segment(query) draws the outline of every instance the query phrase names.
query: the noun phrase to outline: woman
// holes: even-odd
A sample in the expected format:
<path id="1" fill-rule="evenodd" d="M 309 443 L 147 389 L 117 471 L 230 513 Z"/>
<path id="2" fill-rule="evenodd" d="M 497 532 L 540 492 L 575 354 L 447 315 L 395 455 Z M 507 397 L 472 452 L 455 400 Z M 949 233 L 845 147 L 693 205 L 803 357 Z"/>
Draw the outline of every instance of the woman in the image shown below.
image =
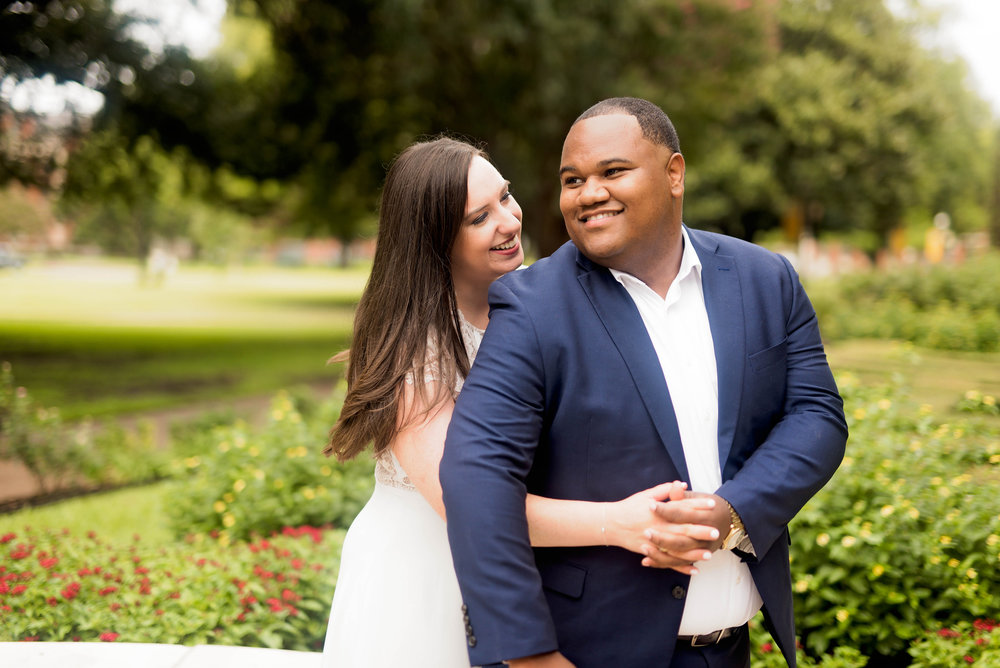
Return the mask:
<path id="1" fill-rule="evenodd" d="M 324 651 L 323 668 L 400 666 L 469 667 L 461 600 L 448 543 L 437 471 L 454 400 L 474 358 L 488 320 L 487 290 L 492 281 L 522 264 L 521 211 L 506 182 L 479 149 L 454 139 L 442 138 L 409 146 L 390 168 L 382 194 L 377 245 L 371 275 L 356 312 L 352 347 L 348 354 L 348 394 L 326 451 L 345 461 L 374 444 L 376 485 L 371 499 L 352 524 L 345 540 Z M 644 554 L 644 565 L 658 565 L 642 531 L 657 524 L 649 508 L 651 499 L 679 498 L 684 483 L 669 483 L 611 504 L 529 497 L 526 507 L 533 544 L 549 546 L 614 545 Z"/>

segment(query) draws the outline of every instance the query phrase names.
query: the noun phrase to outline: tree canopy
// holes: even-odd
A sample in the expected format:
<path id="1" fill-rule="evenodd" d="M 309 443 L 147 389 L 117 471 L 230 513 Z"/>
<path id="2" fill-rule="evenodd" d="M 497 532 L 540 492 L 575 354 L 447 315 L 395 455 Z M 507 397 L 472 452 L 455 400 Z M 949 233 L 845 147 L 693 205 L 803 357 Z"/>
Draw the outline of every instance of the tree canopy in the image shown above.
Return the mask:
<path id="1" fill-rule="evenodd" d="M 251 217 L 268 216 L 307 233 L 328 233 L 347 241 L 367 232 L 386 166 L 407 143 L 443 132 L 483 141 L 525 209 L 525 232 L 539 255 L 547 254 L 566 238 L 557 208 L 557 169 L 563 136 L 576 116 L 599 99 L 619 95 L 641 95 L 661 105 L 676 123 L 688 164 L 686 222 L 749 238 L 783 223 L 793 233 L 799 222 L 814 233 L 866 233 L 874 246 L 910 217 L 948 210 L 959 229 L 983 229 L 990 218 L 994 121 L 987 106 L 967 88 L 964 66 L 923 47 L 918 32 L 928 24 L 921 14 L 894 15 L 882 0 L 777 0 L 755 3 L 738 0 L 621 0 L 615 3 L 559 0 L 361 0 L 320 2 L 301 0 L 232 0 L 223 28 L 224 42 L 210 57 L 197 61 L 177 47 L 153 54 L 127 31 L 132 18 L 119 16 L 107 0 L 8 3 L 0 15 L 0 78 L 20 81 L 45 74 L 101 90 L 107 102 L 94 123 L 93 145 L 71 162 L 71 170 L 86 171 L 115 155 L 138 157 L 152 148 L 210 176 L 181 179 L 184 193 Z M 66 192 L 80 200 L 91 188 L 71 173 Z M 231 177 L 244 185 L 236 190 L 221 186 Z"/>

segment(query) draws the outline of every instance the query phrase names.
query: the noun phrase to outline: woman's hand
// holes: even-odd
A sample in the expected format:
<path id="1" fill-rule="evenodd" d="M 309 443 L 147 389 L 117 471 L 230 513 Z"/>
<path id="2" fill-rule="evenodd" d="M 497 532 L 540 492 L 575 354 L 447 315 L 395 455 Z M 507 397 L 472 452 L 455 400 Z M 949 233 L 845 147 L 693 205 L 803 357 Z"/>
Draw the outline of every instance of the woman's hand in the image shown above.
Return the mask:
<path id="1" fill-rule="evenodd" d="M 710 558 L 711 552 L 704 548 L 705 543 L 718 538 L 718 530 L 711 526 L 677 522 L 666 519 L 657 510 L 669 505 L 680 511 L 680 505 L 691 511 L 706 511 L 714 501 L 708 497 L 691 497 L 686 495 L 686 482 L 672 481 L 637 493 L 620 501 L 606 504 L 606 527 L 608 544 L 618 546 L 643 555 L 642 565 L 655 568 L 670 568 L 682 573 L 690 575 L 696 572 L 694 562 Z"/>

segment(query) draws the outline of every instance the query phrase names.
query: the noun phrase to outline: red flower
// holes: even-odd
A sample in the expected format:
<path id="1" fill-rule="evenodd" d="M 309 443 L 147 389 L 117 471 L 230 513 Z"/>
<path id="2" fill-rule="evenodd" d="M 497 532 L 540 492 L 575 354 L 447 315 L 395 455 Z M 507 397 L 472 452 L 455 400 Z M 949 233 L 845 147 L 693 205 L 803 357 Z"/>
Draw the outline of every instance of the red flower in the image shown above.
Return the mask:
<path id="1" fill-rule="evenodd" d="M 956 638 L 960 637 L 960 633 L 951 629 L 941 629 L 937 631 L 937 635 L 943 638 Z"/>
<path id="2" fill-rule="evenodd" d="M 50 597 L 46 599 L 48 604 L 53 607 L 57 605 L 58 605 L 59 601 L 56 597 Z"/>
<path id="3" fill-rule="evenodd" d="M 18 544 L 10 555 L 12 559 L 18 560 L 23 559 L 30 556 L 32 550 L 32 546 L 27 546 L 23 544 Z"/>
<path id="4" fill-rule="evenodd" d="M 142 575 L 147 574 L 149 573 L 149 569 L 144 567 L 138 566 L 135 569 L 135 573 L 138 574 Z"/>
<path id="5" fill-rule="evenodd" d="M 119 610 L 122 606 L 122 605 L 116 602 L 112 603 L 111 602 L 110 608 L 112 612 L 115 612 Z"/>
<path id="6" fill-rule="evenodd" d="M 297 558 L 291 559 L 291 564 L 292 568 L 296 570 L 300 570 L 304 565 L 304 560 Z"/>
<path id="7" fill-rule="evenodd" d="M 62 597 L 67 600 L 71 600 L 76 597 L 79 593 L 80 589 L 80 583 L 74 582 L 66 586 L 61 592 Z"/>
<path id="8" fill-rule="evenodd" d="M 78 577 L 82 577 L 93 574 L 96 572 L 88 568 L 82 568 L 77 571 Z"/>
<path id="9" fill-rule="evenodd" d="M 969 655 L 965 655 L 964 658 L 965 661 L 970 664 L 974 663 L 975 659 L 973 657 Z"/>
<path id="10" fill-rule="evenodd" d="M 13 595 L 19 595 L 27 589 L 27 585 L 16 585 L 9 591 Z"/>
<path id="11" fill-rule="evenodd" d="M 113 632 L 104 632 L 99 637 L 100 641 L 105 642 L 114 642 L 118 638 L 120 634 Z"/>
<path id="12" fill-rule="evenodd" d="M 0 537 L 0 544 L 5 544 L 9 542 L 15 538 L 16 534 L 12 533 L 7 533 L 1 536 Z"/>
<path id="13" fill-rule="evenodd" d="M 979 631 L 991 631 L 995 628 L 997 628 L 997 624 L 994 620 L 990 619 L 976 619 L 973 623 L 974 628 Z"/>
<path id="14" fill-rule="evenodd" d="M 119 589 L 115 586 L 109 586 L 99 590 L 99 595 L 103 597 L 115 592 Z"/>
<path id="15" fill-rule="evenodd" d="M 46 558 L 39 557 L 39 563 L 42 568 L 49 570 L 57 564 L 59 560 L 56 557 Z"/>
<path id="16" fill-rule="evenodd" d="M 0 594 L 4 594 L 8 593 L 10 588 L 5 579 L 0 579 Z"/>
<path id="17" fill-rule="evenodd" d="M 22 642 L 33 642 L 38 641 L 39 637 L 37 636 L 27 636 L 22 639 Z"/>
<path id="18" fill-rule="evenodd" d="M 284 589 L 282 592 L 282 599 L 286 601 L 296 601 L 301 599 L 301 597 L 293 591 L 289 589 Z"/>
<path id="19" fill-rule="evenodd" d="M 769 642 L 762 644 L 760 649 L 764 653 L 771 653 L 773 650 L 773 644 Z"/>

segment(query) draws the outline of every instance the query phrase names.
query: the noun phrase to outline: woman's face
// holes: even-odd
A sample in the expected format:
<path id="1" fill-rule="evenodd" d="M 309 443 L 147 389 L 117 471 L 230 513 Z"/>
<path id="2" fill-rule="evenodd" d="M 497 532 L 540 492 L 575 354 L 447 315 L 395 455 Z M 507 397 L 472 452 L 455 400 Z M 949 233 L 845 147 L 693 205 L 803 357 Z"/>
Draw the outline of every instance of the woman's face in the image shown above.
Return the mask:
<path id="1" fill-rule="evenodd" d="M 524 258 L 520 240 L 522 212 L 509 189 L 509 185 L 489 161 L 476 155 L 471 164 L 468 175 L 468 191 L 466 211 L 451 253 L 453 279 L 457 290 L 465 288 L 480 288 L 484 290 L 497 278 L 521 265 Z"/>

